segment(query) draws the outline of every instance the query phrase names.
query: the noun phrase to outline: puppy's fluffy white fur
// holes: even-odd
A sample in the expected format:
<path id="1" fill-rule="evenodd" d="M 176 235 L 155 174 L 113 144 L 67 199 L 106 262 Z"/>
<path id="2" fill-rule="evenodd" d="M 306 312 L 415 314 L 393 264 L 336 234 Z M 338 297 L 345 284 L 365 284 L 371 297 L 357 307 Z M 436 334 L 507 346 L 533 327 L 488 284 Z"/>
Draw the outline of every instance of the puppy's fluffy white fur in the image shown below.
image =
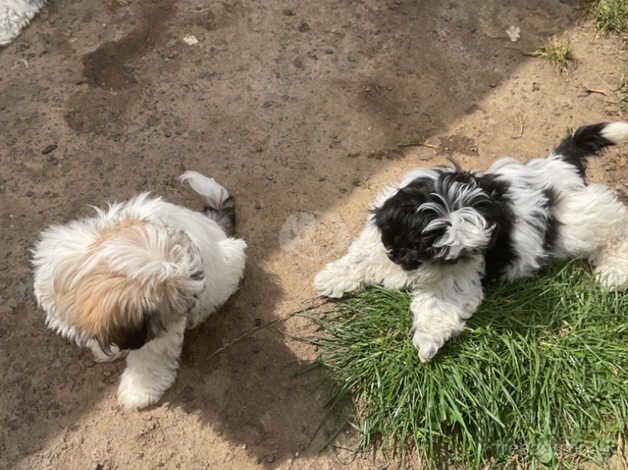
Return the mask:
<path id="1" fill-rule="evenodd" d="M 6 45 L 16 38 L 22 30 L 46 3 L 46 0 L 2 0 L 0 3 L 0 46 Z"/>
<path id="2" fill-rule="evenodd" d="M 512 280 L 531 275 L 550 261 L 569 258 L 585 258 L 591 262 L 600 281 L 607 286 L 622 289 L 626 288 L 628 277 L 628 213 L 625 206 L 610 189 L 601 185 L 587 185 L 584 179 L 585 157 L 609 146 L 628 140 L 628 122 L 584 126 L 562 142 L 549 157 L 522 164 L 510 158 L 499 159 L 485 172 L 464 172 L 458 169 L 418 169 L 407 175 L 399 186 L 387 188 L 376 200 L 364 228 L 352 244 L 344 257 L 327 265 L 315 278 L 314 285 L 320 296 L 339 297 L 369 284 L 380 284 L 391 289 L 412 288 L 413 341 L 422 362 L 430 361 L 449 338 L 460 333 L 483 299 L 483 283 L 489 271 L 495 277 Z"/>
<path id="3" fill-rule="evenodd" d="M 222 226 L 215 220 L 233 208 L 228 192 L 212 179 L 195 172 L 187 172 L 180 177 L 204 198 L 206 214 L 175 205 L 143 193 L 124 203 L 111 204 L 106 210 L 96 209 L 96 216 L 48 228 L 43 232 L 33 251 L 35 296 L 44 311 L 47 326 L 57 333 L 93 351 L 96 361 L 110 361 L 127 355 L 127 364 L 118 391 L 119 403 L 128 408 L 139 408 L 156 403 L 175 380 L 185 329 L 195 327 L 225 302 L 237 289 L 245 268 L 245 241 L 228 237 Z"/>

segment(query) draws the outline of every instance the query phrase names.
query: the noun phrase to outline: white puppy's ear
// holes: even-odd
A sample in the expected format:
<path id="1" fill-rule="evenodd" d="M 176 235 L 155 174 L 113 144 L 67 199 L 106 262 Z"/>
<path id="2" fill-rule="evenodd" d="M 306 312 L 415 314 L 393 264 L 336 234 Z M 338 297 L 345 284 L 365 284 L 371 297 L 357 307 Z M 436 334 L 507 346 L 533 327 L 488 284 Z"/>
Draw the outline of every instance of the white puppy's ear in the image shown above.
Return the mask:
<path id="1" fill-rule="evenodd" d="M 463 251 L 475 251 L 483 249 L 487 247 L 490 241 L 493 227 L 489 227 L 485 218 L 473 208 L 469 207 L 463 207 L 440 218 L 433 220 L 424 230 L 424 232 L 444 228 L 444 234 L 432 244 L 433 246 L 441 251 L 445 259 L 449 260 L 457 258 Z"/>
<path id="2" fill-rule="evenodd" d="M 183 231 L 138 220 L 124 220 L 115 227 L 103 230 L 81 259 L 68 266 L 68 273 L 58 273 L 59 281 L 55 287 L 59 294 L 57 302 L 66 311 L 73 312 L 75 324 L 88 335 L 97 339 L 102 348 L 114 344 L 121 349 L 137 349 L 173 322 L 185 315 L 195 302 L 195 296 L 202 291 L 204 284 L 204 275 L 200 252 Z"/>

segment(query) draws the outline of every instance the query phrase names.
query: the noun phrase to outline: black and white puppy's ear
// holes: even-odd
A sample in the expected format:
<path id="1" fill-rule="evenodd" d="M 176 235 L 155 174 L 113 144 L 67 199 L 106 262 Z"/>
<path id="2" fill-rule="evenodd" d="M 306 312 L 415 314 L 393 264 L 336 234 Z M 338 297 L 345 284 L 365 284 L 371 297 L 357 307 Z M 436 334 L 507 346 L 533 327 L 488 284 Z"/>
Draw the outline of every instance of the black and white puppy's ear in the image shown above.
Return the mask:
<path id="1" fill-rule="evenodd" d="M 458 258 L 465 252 L 475 252 L 480 251 L 488 246 L 491 239 L 491 234 L 494 227 L 489 227 L 485 218 L 477 211 L 470 207 L 465 207 L 439 217 L 430 222 L 423 232 L 426 235 L 433 231 L 442 230 L 445 232 L 432 243 L 435 250 L 435 258 L 439 258 L 447 260 L 452 260 Z"/>
<path id="2" fill-rule="evenodd" d="M 478 252 L 486 248 L 490 243 L 494 226 L 490 225 L 482 214 L 484 207 L 490 204 L 490 197 L 477 184 L 474 179 L 458 181 L 454 178 L 459 175 L 452 173 L 437 181 L 434 192 L 430 194 L 429 199 L 418 208 L 418 212 L 424 215 L 431 213 L 436 216 L 425 227 L 421 233 L 425 236 L 438 234 L 438 238 L 432 240 L 432 253 L 433 259 L 438 260 L 452 261 L 466 254 Z"/>

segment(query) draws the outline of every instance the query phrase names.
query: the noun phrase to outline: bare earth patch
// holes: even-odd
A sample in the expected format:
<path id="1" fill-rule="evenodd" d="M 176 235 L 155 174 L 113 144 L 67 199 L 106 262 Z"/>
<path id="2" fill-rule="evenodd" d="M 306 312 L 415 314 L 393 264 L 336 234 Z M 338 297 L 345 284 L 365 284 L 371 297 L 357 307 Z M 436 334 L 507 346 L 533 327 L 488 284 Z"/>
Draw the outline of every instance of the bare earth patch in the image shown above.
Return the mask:
<path id="1" fill-rule="evenodd" d="M 315 358 L 317 351 L 289 338 L 311 334 L 311 324 L 297 316 L 263 329 L 214 355 L 223 346 L 253 328 L 290 315 L 312 292 L 312 275 L 335 256 L 346 229 L 350 240 L 357 232 L 374 192 L 414 166 L 445 163 L 450 156 L 466 167 L 485 168 L 498 156 L 509 155 L 525 159 L 544 154 L 571 128 L 591 122 L 627 118 L 620 89 L 625 71 L 625 45 L 619 36 L 596 36 L 593 20 L 583 20 L 577 2 L 553 0 L 496 0 L 319 2 L 160 0 L 136 2 L 117 0 L 53 0 L 14 43 L 0 51 L 0 437 L 0 468 L 248 468 L 258 466 L 277 468 L 380 468 L 387 457 L 367 455 L 352 459 L 349 451 L 319 450 L 336 427 L 331 424 L 317 432 L 331 386 L 323 372 L 294 375 Z M 236 195 L 240 233 L 249 243 L 249 263 L 243 289 L 218 313 L 186 338 L 179 377 L 160 405 L 139 413 L 122 412 L 114 398 L 123 364 L 95 365 L 87 354 L 47 331 L 33 299 L 28 251 L 43 226 L 90 213 L 88 205 L 123 199 L 148 188 L 178 203 L 195 205 L 195 198 L 175 181 L 185 168 L 209 174 Z M 591 163 L 591 179 L 625 191 L 627 151 L 624 146 Z M 551 36 L 568 42 L 578 65 L 561 75 L 549 62 L 522 54 L 544 46 Z M 505 33 L 512 25 L 521 29 L 516 43 Z M 343 438 L 349 448 L 355 437 Z"/>

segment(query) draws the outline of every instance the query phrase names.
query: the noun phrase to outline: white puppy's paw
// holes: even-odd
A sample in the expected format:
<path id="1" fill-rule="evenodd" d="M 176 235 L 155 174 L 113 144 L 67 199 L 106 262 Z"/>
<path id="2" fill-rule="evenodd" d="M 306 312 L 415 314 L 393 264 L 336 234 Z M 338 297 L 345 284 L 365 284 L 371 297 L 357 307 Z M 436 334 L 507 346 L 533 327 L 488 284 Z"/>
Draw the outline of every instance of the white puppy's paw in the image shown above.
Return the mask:
<path id="1" fill-rule="evenodd" d="M 115 345 L 111 345 L 109 348 L 109 352 L 105 352 L 95 340 L 90 340 L 88 347 L 91 351 L 93 356 L 93 360 L 98 363 L 112 362 L 122 358 L 126 356 L 126 352 L 121 350 Z"/>
<path id="2" fill-rule="evenodd" d="M 418 352 L 419 358 L 422 363 L 430 362 L 437 353 L 444 343 L 444 341 L 425 334 L 420 332 L 415 331 L 413 335 L 413 343 Z"/>
<path id="3" fill-rule="evenodd" d="M 357 290 L 360 286 L 360 282 L 351 277 L 350 272 L 343 265 L 338 262 L 332 262 L 316 275 L 314 281 L 314 286 L 318 295 L 333 298 L 341 298 L 345 293 Z"/>
<path id="4" fill-rule="evenodd" d="M 163 392 L 157 388 L 143 382 L 135 379 L 132 375 L 124 373 L 121 379 L 117 394 L 118 401 L 125 409 L 140 409 L 156 403 L 160 400 Z"/>

